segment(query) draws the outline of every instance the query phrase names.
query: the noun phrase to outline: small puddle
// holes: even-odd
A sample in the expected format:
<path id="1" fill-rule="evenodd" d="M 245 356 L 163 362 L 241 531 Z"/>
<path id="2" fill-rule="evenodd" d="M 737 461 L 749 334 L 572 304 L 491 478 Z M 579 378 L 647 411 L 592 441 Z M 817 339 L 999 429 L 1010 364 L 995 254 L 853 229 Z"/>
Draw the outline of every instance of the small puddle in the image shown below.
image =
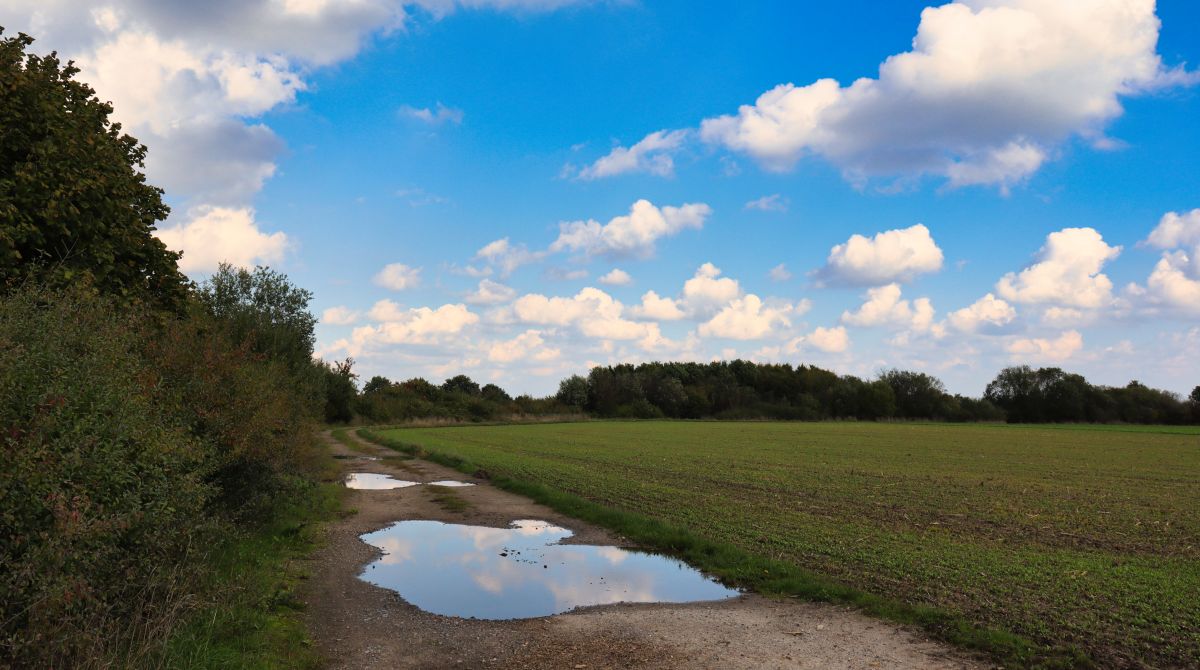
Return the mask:
<path id="1" fill-rule="evenodd" d="M 401 488 L 415 486 L 418 482 L 399 480 L 388 475 L 373 473 L 351 473 L 346 476 L 344 482 L 347 487 L 352 489 L 381 490 Z"/>
<path id="2" fill-rule="evenodd" d="M 346 460 L 377 461 L 381 458 L 372 456 L 360 455 L 356 455 L 336 454 L 333 456 L 335 459 Z"/>
<path id="3" fill-rule="evenodd" d="M 475 486 L 475 483 L 464 482 L 452 480 L 440 480 L 442 481 L 427 482 L 428 485 L 448 487 L 466 487 Z"/>
<path id="4" fill-rule="evenodd" d="M 484 619 L 515 619 L 554 615 L 577 607 L 625 602 L 687 602 L 724 599 L 740 595 L 682 562 L 667 557 L 608 546 L 568 545 L 557 544 L 572 535 L 571 531 L 542 521 L 516 520 L 510 528 L 490 528 L 421 520 L 400 522 L 361 537 L 365 541 L 385 554 L 367 566 L 360 578 L 375 585 L 395 591 L 408 602 L 433 614 Z"/>

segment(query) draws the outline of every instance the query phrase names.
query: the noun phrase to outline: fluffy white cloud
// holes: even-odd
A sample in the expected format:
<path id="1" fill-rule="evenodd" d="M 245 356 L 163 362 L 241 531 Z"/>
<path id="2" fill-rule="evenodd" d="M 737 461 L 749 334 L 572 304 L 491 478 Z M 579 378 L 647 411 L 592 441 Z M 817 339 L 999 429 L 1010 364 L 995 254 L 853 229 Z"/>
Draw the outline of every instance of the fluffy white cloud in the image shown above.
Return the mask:
<path id="1" fill-rule="evenodd" d="M 950 313 L 947 319 L 950 325 L 960 332 L 969 333 L 992 331 L 1000 329 L 1009 324 L 1016 318 L 1016 310 L 1008 303 L 1001 299 L 995 297 L 992 293 L 988 293 L 969 306 Z"/>
<path id="2" fill-rule="evenodd" d="M 545 342 L 540 331 L 536 330 L 528 330 L 511 339 L 493 343 L 488 350 L 488 360 L 498 363 L 508 363 L 519 360 L 531 359 L 544 362 L 557 358 L 562 354 L 559 349 L 544 346 Z"/>
<path id="3" fill-rule="evenodd" d="M 536 262 L 545 257 L 545 252 L 532 252 L 523 244 L 512 244 L 507 237 L 490 242 L 476 253 L 475 258 L 486 262 L 491 266 L 498 268 L 501 276 L 508 276 L 520 266 Z M 468 268 L 469 271 L 475 268 Z"/>
<path id="4" fill-rule="evenodd" d="M 797 352 L 805 347 L 810 347 L 828 353 L 843 353 L 850 347 L 850 339 L 845 327 L 839 326 L 830 328 L 820 327 L 815 328 L 812 332 L 789 343 L 789 350 L 793 353 Z"/>
<path id="5" fill-rule="evenodd" d="M 774 333 L 777 327 L 787 328 L 792 326 L 788 316 L 797 310 L 791 306 L 772 307 L 765 305 L 758 296 L 752 294 L 734 300 L 705 323 L 701 324 L 698 331 L 701 336 L 743 340 L 760 339 Z"/>
<path id="6" fill-rule="evenodd" d="M 371 311 L 370 317 L 385 321 L 381 324 L 362 326 L 354 329 L 350 337 L 334 343 L 327 351 L 344 351 L 354 356 L 379 349 L 388 345 L 409 344 L 429 345 L 442 343 L 447 337 L 455 336 L 479 321 L 479 317 L 462 304 L 447 304 L 434 309 L 423 307 L 404 310 L 387 300 L 378 302 Z"/>
<path id="7" fill-rule="evenodd" d="M 399 113 L 402 117 L 418 121 L 425 124 L 435 126 L 449 123 L 457 125 L 462 123 L 464 116 L 463 110 L 447 107 L 439 101 L 434 108 L 417 108 L 407 105 L 400 106 Z"/>
<path id="8" fill-rule="evenodd" d="M 912 50 L 891 56 L 880 66 L 877 78 L 862 78 L 845 87 L 829 78 L 806 85 L 781 84 L 735 114 L 704 120 L 700 131 L 704 140 L 753 155 L 769 169 L 785 170 L 806 154 L 822 155 L 850 176 L 935 174 L 948 178 L 950 185 L 995 184 L 1005 187 L 1025 179 L 1045 161 L 1051 148 L 1074 134 L 1104 145 L 1103 127 L 1122 113 L 1120 97 L 1195 79 L 1193 75 L 1165 70 L 1156 51 L 1159 23 L 1152 0 L 1108 0 L 1100 2 L 1045 2 L 1041 0 L 962 0 L 923 10 Z"/>
<path id="9" fill-rule="evenodd" d="M 844 311 L 840 321 L 849 325 L 869 327 L 880 326 L 908 329 L 919 332 L 926 332 L 932 327 L 935 311 L 929 298 L 919 298 L 912 302 L 901 299 L 901 287 L 894 283 L 888 285 L 869 289 L 866 295 L 867 299 L 856 312 Z"/>
<path id="10" fill-rule="evenodd" d="M 1185 213 L 1169 212 L 1163 216 L 1144 244 L 1166 250 L 1148 278 L 1146 289 L 1132 285 L 1130 292 L 1139 297 L 1145 297 L 1152 303 L 1186 315 L 1200 315 L 1200 208 Z"/>
<path id="11" fill-rule="evenodd" d="M 1200 246 L 1191 258 L 1185 251 L 1166 252 L 1156 265 L 1147 281 L 1147 286 L 1151 299 L 1170 308 L 1192 315 L 1200 315 Z"/>
<path id="12" fill-rule="evenodd" d="M 515 298 L 517 293 L 515 289 L 488 279 L 484 279 L 479 282 L 477 290 L 467 295 L 465 300 L 469 304 L 495 304 L 508 302 Z"/>
<path id="13" fill-rule="evenodd" d="M 189 211 L 184 222 L 162 228 L 155 233 L 169 249 L 184 252 L 179 264 L 181 271 L 192 273 L 214 270 L 223 261 L 237 266 L 265 265 L 280 262 L 290 243 L 289 239 L 283 232 L 265 233 L 258 228 L 253 209 L 203 206 Z"/>
<path id="14" fill-rule="evenodd" d="M 400 291 L 416 287 L 420 282 L 420 268 L 413 268 L 401 263 L 393 263 L 385 266 L 371 280 L 378 286 L 395 291 Z"/>
<path id="15" fill-rule="evenodd" d="M 628 215 L 615 217 L 605 225 L 593 220 L 560 223 L 560 236 L 548 247 L 551 253 L 566 251 L 583 253 L 587 255 L 628 256 L 647 258 L 654 253 L 656 241 L 662 237 L 674 235 L 687 228 L 700 229 L 711 212 L 708 205 L 701 203 L 686 204 L 680 207 L 667 206 L 660 208 L 643 199 L 634 203 Z"/>
<path id="16" fill-rule="evenodd" d="M 1175 212 L 1168 212 L 1160 220 L 1145 242 L 1152 246 L 1163 249 L 1172 249 L 1191 246 L 1200 247 L 1200 208 L 1182 214 Z"/>
<path id="17" fill-rule="evenodd" d="M 1004 298 L 1018 303 L 1043 304 L 1095 309 L 1112 303 L 1112 281 L 1100 271 L 1105 263 L 1119 255 L 1121 247 L 1107 245 L 1098 231 L 1091 228 L 1068 228 L 1050 234 L 1039 253 L 1037 262 L 1018 273 L 1007 273 L 996 285 L 997 292 Z"/>
<path id="18" fill-rule="evenodd" d="M 729 303 L 741 295 L 741 289 L 738 281 L 727 277 L 720 277 L 722 271 L 711 263 L 704 263 L 696 272 L 694 276 L 684 283 L 682 301 L 689 312 L 696 314 L 706 314 Z"/>
<path id="19" fill-rule="evenodd" d="M 615 268 L 598 279 L 600 283 L 612 286 L 626 286 L 633 283 L 632 277 L 626 272 L 620 269 Z"/>
<path id="20" fill-rule="evenodd" d="M 834 246 L 829 254 L 826 266 L 816 273 L 822 280 L 844 285 L 876 286 L 894 282 L 906 282 L 921 274 L 939 271 L 942 266 L 943 253 L 933 240 L 927 227 L 918 224 L 908 228 L 881 232 L 870 238 L 857 234 L 851 236 L 845 243 Z"/>
<path id="21" fill-rule="evenodd" d="M 334 306 L 323 311 L 320 322 L 331 325 L 353 325 L 359 318 L 359 313 L 344 306 Z"/>
<path id="22" fill-rule="evenodd" d="M 754 210 L 776 212 L 787 212 L 789 205 L 788 200 L 779 194 L 772 194 L 747 202 L 743 207 L 748 210 Z"/>
<path id="23" fill-rule="evenodd" d="M 1059 362 L 1067 360 L 1083 348 L 1083 336 L 1077 331 L 1071 330 L 1063 333 L 1055 339 L 1035 338 L 1027 338 L 1014 340 L 1006 347 L 1015 362 Z"/>
<path id="24" fill-rule="evenodd" d="M 408 314 L 401 305 L 393 301 L 387 299 L 383 299 L 376 302 L 368 312 L 369 318 L 375 321 L 388 322 L 401 321 L 407 318 Z"/>
<path id="25" fill-rule="evenodd" d="M 642 297 L 641 305 L 631 308 L 630 312 L 635 316 L 659 321 L 668 320 L 679 320 L 686 316 L 676 300 L 659 296 L 654 290 L 646 292 Z"/>
<path id="26" fill-rule="evenodd" d="M 520 297 L 513 304 L 513 313 L 520 322 L 543 325 L 574 326 L 585 336 L 613 340 L 636 340 L 659 334 L 657 324 L 636 322 L 623 318 L 624 305 L 599 289 L 586 287 L 573 297 L 549 297 L 539 294 L 528 294 Z"/>
<path id="27" fill-rule="evenodd" d="M 768 274 L 772 281 L 783 282 L 790 280 L 793 275 L 787 268 L 785 264 L 781 263 L 770 270 Z"/>
<path id="28" fill-rule="evenodd" d="M 608 154 L 580 170 L 576 178 L 583 180 L 592 180 L 632 172 L 644 172 L 659 176 L 671 176 L 674 172 L 674 163 L 671 153 L 680 147 L 688 135 L 688 130 L 665 131 L 651 133 L 631 147 L 616 147 Z"/>

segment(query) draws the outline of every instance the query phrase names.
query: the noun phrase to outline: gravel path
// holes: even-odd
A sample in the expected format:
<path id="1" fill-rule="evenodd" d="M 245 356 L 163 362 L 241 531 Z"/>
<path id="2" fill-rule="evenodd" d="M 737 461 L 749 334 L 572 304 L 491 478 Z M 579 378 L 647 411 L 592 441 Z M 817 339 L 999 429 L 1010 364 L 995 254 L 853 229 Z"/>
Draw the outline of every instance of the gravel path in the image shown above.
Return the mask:
<path id="1" fill-rule="evenodd" d="M 477 486 L 453 489 L 471 505 L 465 512 L 451 512 L 433 500 L 433 490 L 423 486 L 378 491 L 354 490 L 346 497 L 346 517 L 328 525 L 325 545 L 312 557 L 312 572 L 303 593 L 310 630 L 328 668 L 682 668 L 978 668 L 988 667 L 911 630 L 874 619 L 843 607 L 747 595 L 716 603 L 606 605 L 549 617 L 509 621 L 485 621 L 429 614 L 407 603 L 394 592 L 368 584 L 356 577 L 379 553 L 358 537 L 400 520 L 425 519 L 503 528 L 516 519 L 541 519 L 574 531 L 568 542 L 623 546 L 622 539 L 475 479 Z M 373 472 L 419 482 L 466 478 L 460 473 L 422 460 L 406 460 L 393 451 L 360 441 L 358 450 L 349 450 L 326 434 L 325 438 L 348 471 Z M 380 460 L 355 460 L 366 453 Z"/>

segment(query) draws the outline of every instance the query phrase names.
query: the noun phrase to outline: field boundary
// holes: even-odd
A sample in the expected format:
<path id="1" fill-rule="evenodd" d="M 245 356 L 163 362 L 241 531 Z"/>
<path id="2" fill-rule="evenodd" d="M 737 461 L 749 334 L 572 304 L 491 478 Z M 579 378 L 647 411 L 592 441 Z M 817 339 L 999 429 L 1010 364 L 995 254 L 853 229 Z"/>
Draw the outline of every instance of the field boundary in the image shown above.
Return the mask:
<path id="1" fill-rule="evenodd" d="M 446 466 L 465 473 L 486 478 L 497 487 L 529 498 L 568 516 L 612 530 L 637 547 L 650 549 L 682 559 L 725 583 L 775 597 L 796 597 L 811 601 L 852 605 L 867 614 L 900 624 L 917 626 L 932 636 L 963 648 L 983 653 L 1007 667 L 1087 668 L 1095 665 L 1075 648 L 1051 648 L 1009 631 L 979 626 L 963 616 L 937 608 L 906 603 L 851 587 L 788 563 L 754 555 L 732 545 L 703 538 L 684 528 L 668 524 L 646 516 L 599 504 L 576 495 L 540 484 L 485 471 L 467 459 L 451 453 L 430 450 L 421 445 L 382 435 L 378 431 L 404 428 L 399 426 L 359 427 L 355 433 L 365 440 Z"/>

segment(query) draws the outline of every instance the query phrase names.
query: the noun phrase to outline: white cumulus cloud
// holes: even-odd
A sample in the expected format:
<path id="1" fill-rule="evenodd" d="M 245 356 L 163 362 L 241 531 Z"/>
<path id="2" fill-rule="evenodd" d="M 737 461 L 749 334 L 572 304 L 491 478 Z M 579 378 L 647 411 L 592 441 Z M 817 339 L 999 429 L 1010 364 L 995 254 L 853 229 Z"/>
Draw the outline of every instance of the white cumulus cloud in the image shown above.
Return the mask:
<path id="1" fill-rule="evenodd" d="M 615 268 L 597 279 L 602 284 L 613 286 L 626 286 L 634 283 L 632 278 L 626 271 Z"/>
<path id="2" fill-rule="evenodd" d="M 635 202 L 632 206 L 629 214 L 613 218 L 606 225 L 594 220 L 560 223 L 560 235 L 549 247 L 550 252 L 555 253 L 564 251 L 577 252 L 590 256 L 626 256 L 645 258 L 652 256 L 658 239 L 676 234 L 686 229 L 700 229 L 711 212 L 708 205 L 701 203 L 686 204 L 680 207 L 667 206 L 660 208 L 643 199 Z"/>
<path id="3" fill-rule="evenodd" d="M 1067 360 L 1083 348 L 1083 337 L 1078 331 L 1072 330 L 1063 333 L 1058 337 L 1053 339 L 1039 338 L 1023 338 L 1012 341 L 1006 348 L 1015 362 L 1048 362 L 1057 363 Z"/>
<path id="4" fill-rule="evenodd" d="M 493 343 L 488 350 L 488 360 L 498 363 L 508 363 L 520 360 L 531 359 L 542 362 L 552 360 L 560 356 L 562 352 L 558 349 L 544 346 L 545 342 L 540 331 L 531 329 L 524 332 L 511 339 Z"/>
<path id="5" fill-rule="evenodd" d="M 984 332 L 998 330 L 1011 323 L 1016 317 L 1016 311 L 1010 304 L 1003 300 L 995 297 L 992 293 L 988 293 L 969 306 L 950 313 L 947 318 L 950 325 L 958 331 L 966 333 Z"/>
<path id="6" fill-rule="evenodd" d="M 395 291 L 400 291 L 416 287 L 420 282 L 420 268 L 414 268 L 401 263 L 392 263 L 385 266 L 371 279 L 378 286 Z"/>
<path id="7" fill-rule="evenodd" d="M 908 329 L 918 332 L 928 331 L 933 325 L 935 311 L 930 300 L 926 298 L 920 298 L 911 302 L 901 298 L 902 291 L 898 284 L 894 284 L 868 289 L 865 302 L 854 312 L 846 311 L 842 314 L 841 321 L 848 325 L 869 327 L 880 326 Z"/>
<path id="8" fill-rule="evenodd" d="M 202 206 L 188 212 L 184 221 L 158 230 L 156 234 L 169 249 L 184 252 L 179 264 L 181 271 L 192 273 L 214 270 L 222 261 L 237 266 L 263 265 L 280 262 L 291 241 L 283 232 L 265 233 L 258 228 L 254 209 Z"/>
<path id="9" fill-rule="evenodd" d="M 633 321 L 623 318 L 624 306 L 605 292 L 589 286 L 572 297 L 549 297 L 539 294 L 526 294 L 513 302 L 513 314 L 519 322 L 542 325 L 575 326 L 584 336 L 614 340 L 637 340 L 658 334 L 658 324 Z"/>
<path id="10" fill-rule="evenodd" d="M 641 305 L 630 308 L 631 314 L 637 317 L 659 321 L 670 320 L 679 320 L 686 316 L 676 300 L 665 297 L 660 297 L 654 290 L 646 292 L 642 297 Z"/>
<path id="11" fill-rule="evenodd" d="M 384 321 L 375 325 L 360 326 L 352 330 L 351 337 L 335 342 L 327 351 L 344 351 L 354 356 L 383 349 L 390 345 L 431 345 L 444 343 L 447 338 L 459 335 L 467 328 L 479 322 L 479 317 L 462 304 L 447 304 L 434 309 L 426 306 L 404 310 L 389 301 L 379 301 L 371 311 L 370 317 Z"/>
<path id="12" fill-rule="evenodd" d="M 864 286 L 877 286 L 894 282 L 906 282 L 921 274 L 935 272 L 941 269 L 943 262 L 943 253 L 934 241 L 927 227 L 920 223 L 909 228 L 890 230 L 878 233 L 870 238 L 857 234 L 851 236 L 847 241 L 832 248 L 825 266 L 816 273 L 820 279 L 834 284 Z"/>
<path id="13" fill-rule="evenodd" d="M 786 264 L 781 263 L 770 270 L 768 274 L 771 280 L 777 282 L 784 282 L 790 280 L 793 276 L 791 272 L 787 269 Z"/>
<path id="14" fill-rule="evenodd" d="M 1001 297 L 1019 303 L 1056 305 L 1092 309 L 1102 307 L 1112 303 L 1112 281 L 1100 271 L 1104 264 L 1120 255 L 1121 247 L 1106 245 L 1100 233 L 1091 228 L 1067 228 L 1048 235 L 1046 242 L 1039 252 L 1036 262 L 1018 273 L 1008 273 L 997 282 L 996 288 Z"/>
<path id="15" fill-rule="evenodd" d="M 631 147 L 616 147 L 608 154 L 580 170 L 576 178 L 583 180 L 592 180 L 632 172 L 644 172 L 659 176 L 670 176 L 674 174 L 674 161 L 670 153 L 681 147 L 689 132 L 681 130 L 671 131 L 663 130 L 651 133 Z"/>
<path id="16" fill-rule="evenodd" d="M 709 314 L 737 298 L 742 294 L 738 280 L 721 276 L 721 270 L 711 263 L 705 263 L 697 269 L 693 277 L 685 282 L 682 294 L 682 301 L 688 312 L 697 315 Z"/>
<path id="17" fill-rule="evenodd" d="M 797 310 L 792 306 L 771 307 L 765 304 L 758 296 L 751 294 L 741 298 L 735 299 L 706 322 L 700 325 L 698 331 L 701 336 L 744 340 L 764 338 L 775 333 L 777 328 L 787 328 L 792 326 L 788 316 Z"/>
<path id="18" fill-rule="evenodd" d="M 810 333 L 794 340 L 788 344 L 788 350 L 792 353 L 796 353 L 806 347 L 810 347 L 826 353 L 841 353 L 847 351 L 851 342 L 846 328 L 842 326 L 828 328 L 824 327 L 817 327 Z"/>
<path id="19" fill-rule="evenodd" d="M 343 306 L 334 306 L 323 311 L 320 322 L 331 325 L 351 325 L 357 322 L 360 316 L 358 312 L 347 307 Z"/>
<path id="20" fill-rule="evenodd" d="M 736 114 L 707 119 L 701 125 L 702 139 L 753 156 L 769 169 L 786 170 L 805 155 L 818 155 L 838 166 L 852 179 L 876 175 L 940 175 L 952 185 L 994 184 L 1004 188 L 1024 180 L 1046 161 L 1055 146 L 1074 135 L 1105 147 L 1113 143 L 1102 135 L 1108 122 L 1122 114 L 1121 97 L 1195 80 L 1195 75 L 1165 69 L 1155 49 L 1160 25 L 1151 0 L 1111 0 L 1092 2 L 1047 2 L 1043 0 L 962 0 L 923 10 L 912 50 L 892 56 L 883 61 L 876 78 L 861 78 L 846 86 L 827 78 L 806 85 L 782 84 L 761 95 L 753 105 L 743 105 Z"/>
<path id="21" fill-rule="evenodd" d="M 1200 207 L 1184 213 L 1169 212 L 1164 215 L 1149 236 L 1145 243 L 1161 249 L 1172 249 L 1191 246 L 1200 248 Z"/>
<path id="22" fill-rule="evenodd" d="M 516 290 L 510 287 L 485 278 L 479 282 L 477 290 L 467 295 L 465 300 L 469 304 L 497 304 L 511 301 L 517 294 Z"/>

